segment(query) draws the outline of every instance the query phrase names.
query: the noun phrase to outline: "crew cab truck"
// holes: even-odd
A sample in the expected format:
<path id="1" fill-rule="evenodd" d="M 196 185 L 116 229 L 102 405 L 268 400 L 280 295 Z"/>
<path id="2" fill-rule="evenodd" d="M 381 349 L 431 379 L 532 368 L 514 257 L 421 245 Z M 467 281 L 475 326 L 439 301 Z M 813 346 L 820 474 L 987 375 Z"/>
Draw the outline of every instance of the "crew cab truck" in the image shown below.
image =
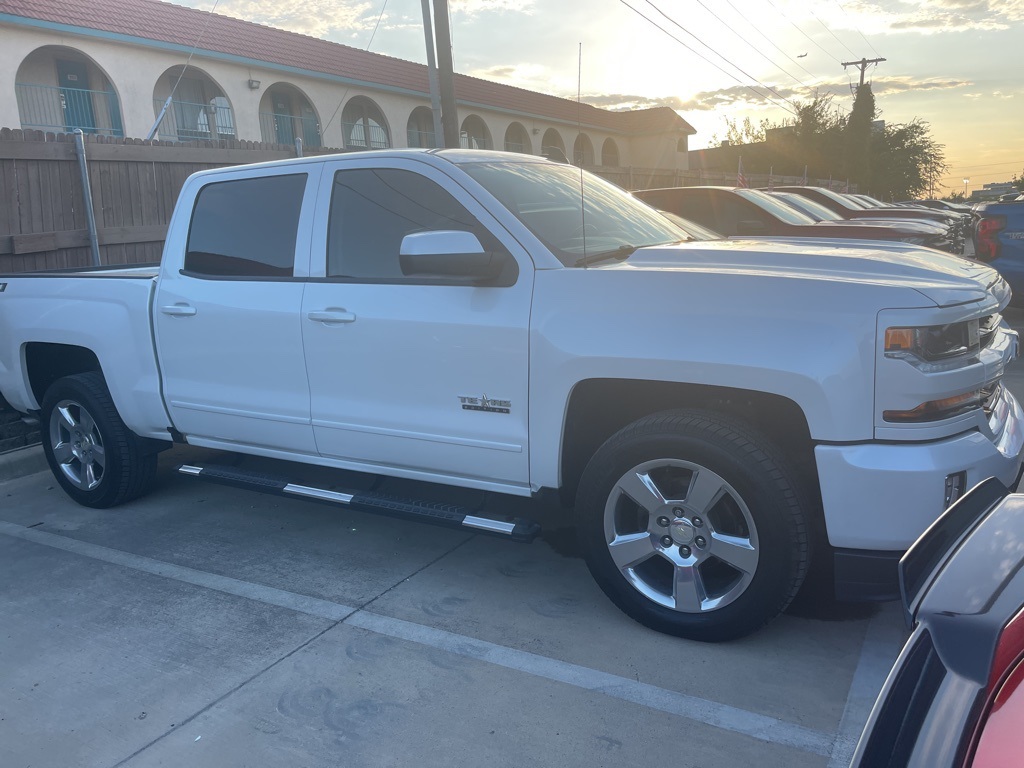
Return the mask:
<path id="1" fill-rule="evenodd" d="M 1011 297 L 1005 281 L 989 267 L 931 250 L 756 240 L 695 242 L 652 208 L 580 169 L 531 156 L 458 150 L 387 150 L 204 171 L 187 179 L 173 214 L 160 267 L 0 276 L 0 391 L 15 408 L 41 420 L 46 456 L 61 488 L 82 505 L 107 508 L 137 497 L 153 485 L 156 453 L 173 442 L 550 500 L 572 515 L 589 569 L 608 597 L 631 617 L 658 630 L 703 641 L 737 637 L 763 626 L 791 602 L 813 563 L 833 564 L 837 586 L 853 597 L 894 597 L 897 557 L 967 488 L 993 475 L 1009 486 L 1018 480 L 1024 431 L 1020 406 L 1000 382 L 1019 345 L 999 314 Z M 397 500 L 317 488 L 222 468 L 185 466 L 187 474 L 523 538 L 536 532 L 530 522 L 490 519 L 413 499 Z"/>

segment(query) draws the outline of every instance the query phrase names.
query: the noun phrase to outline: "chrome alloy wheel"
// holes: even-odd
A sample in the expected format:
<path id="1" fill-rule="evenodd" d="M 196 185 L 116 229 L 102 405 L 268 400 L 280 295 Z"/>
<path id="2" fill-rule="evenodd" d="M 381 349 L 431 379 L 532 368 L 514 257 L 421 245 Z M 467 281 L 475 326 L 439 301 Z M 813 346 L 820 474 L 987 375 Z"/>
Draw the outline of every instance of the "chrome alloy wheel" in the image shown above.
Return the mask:
<path id="1" fill-rule="evenodd" d="M 72 400 L 61 400 L 51 412 L 49 423 L 49 438 L 54 458 L 64 476 L 77 488 L 87 492 L 95 488 L 102 482 L 106 458 L 102 438 L 93 418 L 82 405 Z"/>
<path id="2" fill-rule="evenodd" d="M 702 613 L 721 608 L 741 596 L 752 581 L 759 559 L 758 537 L 753 518 L 744 500 L 726 480 L 705 466 L 677 459 L 658 459 L 635 466 L 620 477 L 608 497 L 604 512 L 604 530 L 610 556 L 624 579 L 647 599 L 667 608 L 686 613 Z"/>

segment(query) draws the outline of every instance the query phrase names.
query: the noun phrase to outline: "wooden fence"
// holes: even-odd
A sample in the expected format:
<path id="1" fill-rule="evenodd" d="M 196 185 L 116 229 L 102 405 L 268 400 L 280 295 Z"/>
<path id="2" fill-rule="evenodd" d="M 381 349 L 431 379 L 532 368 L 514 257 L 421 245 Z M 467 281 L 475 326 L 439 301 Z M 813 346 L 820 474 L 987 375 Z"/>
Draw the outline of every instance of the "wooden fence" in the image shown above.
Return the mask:
<path id="1" fill-rule="evenodd" d="M 180 190 L 187 176 L 202 169 L 296 157 L 295 147 L 236 141 L 177 143 L 88 135 L 85 144 L 91 190 L 102 264 L 111 265 L 158 262 L 170 217 Z M 72 135 L 0 128 L 0 273 L 92 266 L 81 176 Z M 343 151 L 319 148 L 306 155 Z"/>
<path id="2" fill-rule="evenodd" d="M 169 220 L 184 180 L 195 171 L 219 167 L 295 157 L 295 147 L 242 141 L 216 141 L 180 143 L 88 135 L 85 145 L 102 265 L 122 265 L 159 262 Z M 82 184 L 73 135 L 4 128 L 0 130 L 0 274 L 35 270 L 80 268 L 92 265 Z M 735 185 L 735 175 L 718 172 L 599 166 L 589 169 L 627 190 L 707 184 Z M 750 175 L 751 186 L 768 186 L 768 176 Z M 346 150 L 318 148 L 305 154 L 329 154 Z M 775 183 L 801 183 L 797 178 L 775 176 Z"/>

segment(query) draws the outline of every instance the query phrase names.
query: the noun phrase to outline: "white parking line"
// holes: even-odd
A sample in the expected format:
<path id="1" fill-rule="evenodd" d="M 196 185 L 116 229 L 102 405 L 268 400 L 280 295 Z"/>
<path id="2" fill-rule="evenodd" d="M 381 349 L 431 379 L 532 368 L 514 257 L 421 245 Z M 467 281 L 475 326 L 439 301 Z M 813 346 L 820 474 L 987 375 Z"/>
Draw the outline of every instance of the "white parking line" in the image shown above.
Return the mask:
<path id="1" fill-rule="evenodd" d="M 419 624 L 364 611 L 337 603 L 172 564 L 47 532 L 0 521 L 0 534 L 63 550 L 86 557 L 338 622 L 390 637 L 424 645 L 608 696 L 772 743 L 827 757 L 832 751 L 833 735 L 753 712 L 651 685 L 616 675 Z"/>
<path id="2" fill-rule="evenodd" d="M 885 605 L 869 622 L 858 662 L 832 750 L 828 768 L 846 768 L 852 759 L 858 740 L 879 692 L 890 670 L 906 640 L 907 632 L 901 630 L 902 625 L 899 619 L 901 610 L 898 602 Z"/>

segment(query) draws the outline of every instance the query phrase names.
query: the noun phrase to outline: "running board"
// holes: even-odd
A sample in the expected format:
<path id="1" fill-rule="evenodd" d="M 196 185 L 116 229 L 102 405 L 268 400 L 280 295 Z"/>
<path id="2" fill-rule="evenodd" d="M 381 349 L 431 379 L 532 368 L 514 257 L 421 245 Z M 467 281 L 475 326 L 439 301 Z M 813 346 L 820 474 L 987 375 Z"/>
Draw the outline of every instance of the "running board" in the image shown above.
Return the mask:
<path id="1" fill-rule="evenodd" d="M 213 465 L 202 467 L 182 464 L 177 471 L 206 481 L 270 494 L 316 501 L 423 523 L 464 530 L 468 528 L 475 531 L 529 543 L 540 533 L 540 526 L 535 522 L 521 518 L 515 518 L 509 522 L 476 516 L 464 507 L 446 503 L 407 499 L 366 491 L 334 491 L 291 483 L 287 479 L 231 467 Z"/>

